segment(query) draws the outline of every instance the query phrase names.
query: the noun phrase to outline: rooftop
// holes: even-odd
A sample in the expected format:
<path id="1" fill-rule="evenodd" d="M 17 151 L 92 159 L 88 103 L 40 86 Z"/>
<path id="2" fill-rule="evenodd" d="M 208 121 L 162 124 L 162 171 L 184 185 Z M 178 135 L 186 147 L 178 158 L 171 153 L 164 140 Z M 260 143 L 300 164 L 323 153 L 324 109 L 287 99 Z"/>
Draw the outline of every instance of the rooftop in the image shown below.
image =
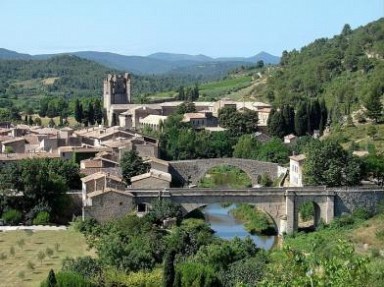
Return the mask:
<path id="1" fill-rule="evenodd" d="M 300 155 L 295 155 L 288 157 L 291 159 L 298 162 L 305 160 L 306 156 L 303 154 L 298 154 Z"/>

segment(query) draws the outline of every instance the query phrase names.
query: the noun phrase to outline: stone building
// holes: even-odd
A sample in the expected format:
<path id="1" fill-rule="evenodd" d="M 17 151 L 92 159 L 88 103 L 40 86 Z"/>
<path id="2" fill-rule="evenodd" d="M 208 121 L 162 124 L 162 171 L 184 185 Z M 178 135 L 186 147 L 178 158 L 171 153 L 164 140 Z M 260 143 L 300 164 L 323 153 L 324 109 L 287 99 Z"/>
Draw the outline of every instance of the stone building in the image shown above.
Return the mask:
<path id="1" fill-rule="evenodd" d="M 290 178 L 289 182 L 289 186 L 292 187 L 302 187 L 303 185 L 303 175 L 302 177 L 303 171 L 303 165 L 305 158 L 306 158 L 304 154 L 300 154 L 300 155 L 289 156 L 290 160 L 289 179 Z"/>
<path id="2" fill-rule="evenodd" d="M 153 169 L 152 169 L 147 173 L 135 176 L 131 178 L 131 188 L 135 189 L 156 188 L 169 188 L 172 180 L 171 174 L 161 171 Z"/>
<path id="3" fill-rule="evenodd" d="M 125 73 L 124 75 L 114 75 L 108 74 L 107 79 L 104 80 L 104 108 L 107 110 L 108 122 L 111 124 L 113 121 L 113 114 L 108 112 L 110 111 L 111 105 L 117 104 L 118 105 L 122 105 L 131 103 L 131 99 L 130 82 L 131 78 L 129 74 Z"/>
<path id="4" fill-rule="evenodd" d="M 22 137 L 18 138 L 13 138 L 5 140 L 0 142 L 1 150 L 2 153 L 10 152 L 13 153 L 24 153 L 25 151 L 25 146 L 26 142 L 24 138 Z"/>

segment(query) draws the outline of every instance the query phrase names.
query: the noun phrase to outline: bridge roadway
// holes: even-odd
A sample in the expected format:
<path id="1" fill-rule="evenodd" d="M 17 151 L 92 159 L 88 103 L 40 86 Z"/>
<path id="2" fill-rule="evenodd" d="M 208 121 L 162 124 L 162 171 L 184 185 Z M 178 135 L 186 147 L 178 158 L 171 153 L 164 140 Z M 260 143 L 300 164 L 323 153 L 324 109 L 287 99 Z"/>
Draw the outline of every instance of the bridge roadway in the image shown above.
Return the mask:
<path id="1" fill-rule="evenodd" d="M 197 208 L 214 203 L 248 203 L 263 211 L 270 216 L 274 223 L 279 234 L 294 232 L 298 227 L 298 212 L 300 205 L 306 202 L 313 202 L 315 209 L 315 225 L 319 224 L 321 220 L 326 223 L 330 223 L 335 216 L 339 216 L 344 213 L 349 213 L 358 208 L 364 208 L 371 211 L 375 211 L 378 203 L 384 199 L 384 193 L 382 188 L 376 187 L 371 187 L 327 188 L 323 186 L 315 186 L 317 187 L 273 188 L 223 189 L 184 188 L 154 189 L 143 189 L 127 190 L 132 197 L 135 205 L 145 205 L 150 207 L 152 201 L 159 198 L 168 199 L 173 202 L 182 206 L 184 213 L 188 213 Z"/>

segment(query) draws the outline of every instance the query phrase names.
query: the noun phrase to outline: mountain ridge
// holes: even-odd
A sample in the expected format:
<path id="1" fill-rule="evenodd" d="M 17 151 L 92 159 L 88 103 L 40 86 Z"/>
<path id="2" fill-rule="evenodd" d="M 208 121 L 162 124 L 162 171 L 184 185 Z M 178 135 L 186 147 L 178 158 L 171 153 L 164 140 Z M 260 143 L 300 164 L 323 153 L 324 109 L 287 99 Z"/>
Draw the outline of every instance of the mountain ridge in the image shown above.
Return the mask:
<path id="1" fill-rule="evenodd" d="M 226 63 L 218 66 L 226 71 L 241 65 L 253 65 L 258 61 L 263 60 L 265 64 L 279 64 L 280 58 L 265 52 L 261 52 L 251 57 L 226 57 L 214 58 L 201 54 L 197 55 L 193 55 L 172 53 L 160 52 L 144 56 L 128 56 L 110 52 L 88 51 L 82 51 L 65 53 L 32 55 L 19 53 L 15 51 L 9 50 L 4 48 L 0 48 L 0 59 L 7 60 L 42 60 L 65 54 L 74 55 L 84 59 L 94 61 L 107 67 L 112 69 L 125 70 L 138 74 L 158 74 L 175 73 L 180 69 L 187 73 L 189 68 L 195 73 L 201 64 L 208 64 L 211 73 L 216 73 L 216 71 L 211 69 L 212 65 L 217 62 Z M 223 73 L 221 69 L 218 73 Z"/>

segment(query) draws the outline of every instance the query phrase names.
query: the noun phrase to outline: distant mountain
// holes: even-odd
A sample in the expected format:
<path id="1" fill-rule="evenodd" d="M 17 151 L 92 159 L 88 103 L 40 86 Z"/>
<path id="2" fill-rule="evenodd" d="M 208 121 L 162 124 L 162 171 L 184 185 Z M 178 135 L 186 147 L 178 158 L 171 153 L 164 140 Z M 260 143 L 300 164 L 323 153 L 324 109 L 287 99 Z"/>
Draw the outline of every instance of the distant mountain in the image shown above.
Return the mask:
<path id="1" fill-rule="evenodd" d="M 0 48 L 0 59 L 11 60 L 28 60 L 33 59 L 33 56 L 27 54 L 23 54 L 13 51 L 2 48 Z"/>
<path id="2" fill-rule="evenodd" d="M 279 64 L 280 60 L 280 57 L 272 55 L 266 52 L 261 52 L 256 55 L 252 57 L 246 58 L 247 60 L 253 63 L 255 63 L 261 60 L 266 64 L 275 64 L 273 65 Z"/>
<path id="3" fill-rule="evenodd" d="M 56 54 L 30 55 L 26 54 L 22 54 L 12 51 L 4 49 L 0 49 L 0 59 L 21 60 L 46 60 L 58 55 L 69 54 L 77 56 L 81 58 L 93 61 L 112 69 L 127 71 L 136 74 L 165 74 L 170 73 L 174 74 L 179 71 L 183 74 L 216 76 L 227 73 L 231 69 L 244 65 L 251 65 L 262 59 L 265 64 L 275 64 L 279 63 L 280 58 L 264 52 L 262 52 L 252 57 L 218 58 L 213 58 L 203 55 L 196 55 L 165 53 L 161 52 L 145 56 L 129 56 L 106 52 L 86 51 Z M 216 64 L 220 62 L 226 64 Z"/>
<path id="4" fill-rule="evenodd" d="M 173 62 L 182 61 L 201 62 L 205 62 L 214 61 L 214 59 L 210 57 L 201 54 L 197 55 L 179 54 L 170 53 L 158 52 L 160 53 L 155 53 L 148 56 L 146 57 L 150 58 Z"/>

